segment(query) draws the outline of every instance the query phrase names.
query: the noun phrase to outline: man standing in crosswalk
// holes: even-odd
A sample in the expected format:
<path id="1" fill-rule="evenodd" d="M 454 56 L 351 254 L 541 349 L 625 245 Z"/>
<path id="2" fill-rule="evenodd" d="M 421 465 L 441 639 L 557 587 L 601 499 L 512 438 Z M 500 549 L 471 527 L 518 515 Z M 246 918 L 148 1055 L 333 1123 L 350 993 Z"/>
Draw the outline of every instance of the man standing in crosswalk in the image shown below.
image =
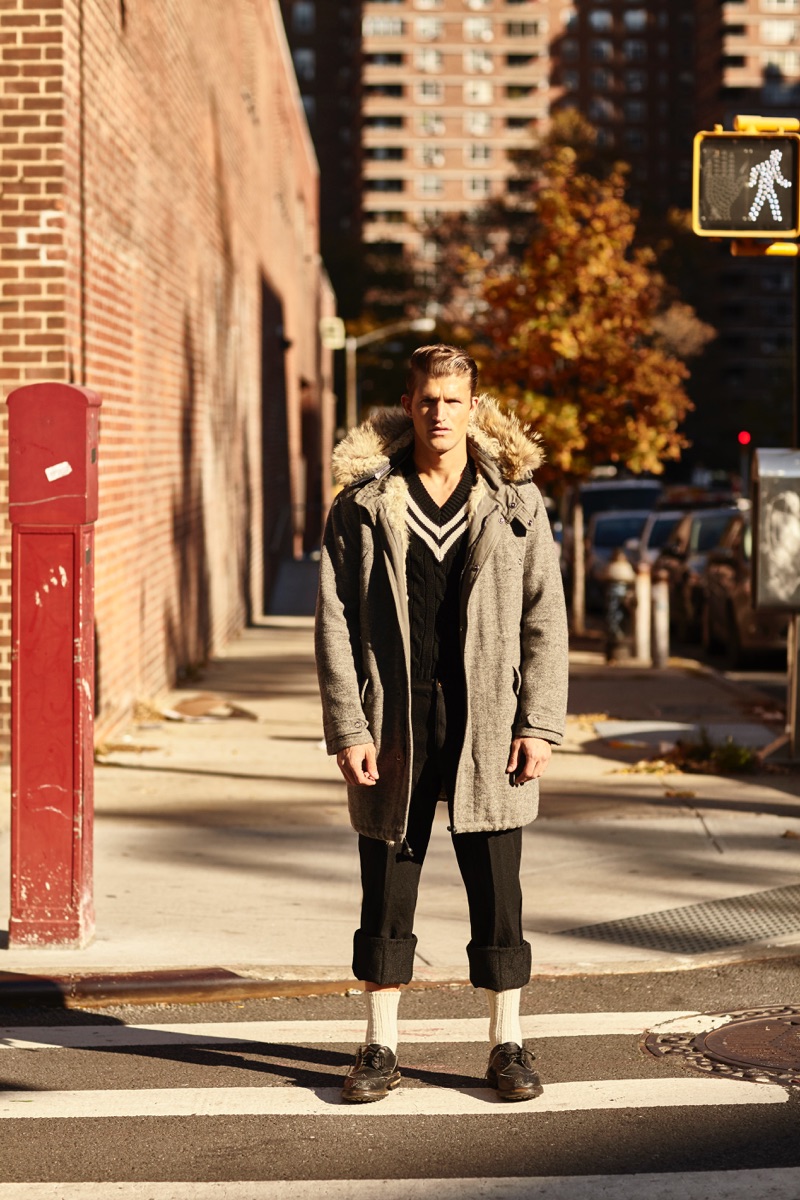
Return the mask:
<path id="1" fill-rule="evenodd" d="M 332 507 L 322 545 L 315 646 L 327 743 L 347 782 L 350 819 L 359 836 L 362 889 L 361 922 L 354 939 L 353 974 L 366 983 L 368 1014 L 365 1042 L 343 1084 L 345 1101 L 378 1101 L 398 1084 L 397 1019 L 400 986 L 412 979 L 416 942 L 413 926 L 419 881 L 438 799 L 447 798 L 453 847 L 466 889 L 472 933 L 467 949 L 472 986 L 486 989 L 490 1008 L 488 1083 L 506 1100 L 527 1100 L 542 1092 L 531 1054 L 523 1048 L 519 1016 L 520 990 L 530 979 L 531 947 L 523 938 L 520 872 L 522 827 L 537 815 L 538 781 L 563 733 L 567 684 L 567 634 L 563 590 L 549 522 L 532 474 L 543 458 L 538 442 L 478 391 L 475 360 L 453 346 L 433 345 L 414 351 L 401 407 L 378 410 L 336 448 L 333 465 L 342 488 Z"/>

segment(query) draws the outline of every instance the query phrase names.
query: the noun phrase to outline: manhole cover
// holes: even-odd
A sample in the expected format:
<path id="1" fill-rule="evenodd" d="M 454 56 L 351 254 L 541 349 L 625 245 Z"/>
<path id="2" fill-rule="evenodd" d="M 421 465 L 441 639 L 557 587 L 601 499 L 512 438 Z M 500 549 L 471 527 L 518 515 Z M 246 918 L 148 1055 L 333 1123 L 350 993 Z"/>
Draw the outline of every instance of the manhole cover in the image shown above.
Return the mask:
<path id="1" fill-rule="evenodd" d="M 767 1070 L 796 1075 L 800 1073 L 800 1016 L 777 1016 L 773 1018 L 739 1021 L 713 1031 L 702 1036 L 699 1047 L 719 1061 L 742 1067 L 760 1067 Z"/>
<path id="2" fill-rule="evenodd" d="M 684 1059 L 688 1066 L 705 1073 L 786 1086 L 800 1086 L 800 1008 L 793 1006 L 765 1006 L 764 1008 L 698 1015 L 693 1029 L 670 1027 L 670 1022 L 649 1032 L 642 1047 L 656 1056 L 676 1055 Z"/>

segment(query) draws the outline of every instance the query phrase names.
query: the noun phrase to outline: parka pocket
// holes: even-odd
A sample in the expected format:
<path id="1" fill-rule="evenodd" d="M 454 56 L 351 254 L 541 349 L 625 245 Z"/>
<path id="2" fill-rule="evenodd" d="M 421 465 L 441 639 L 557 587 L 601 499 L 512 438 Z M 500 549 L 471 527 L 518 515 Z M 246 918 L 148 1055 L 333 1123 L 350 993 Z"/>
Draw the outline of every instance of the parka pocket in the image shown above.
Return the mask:
<path id="1" fill-rule="evenodd" d="M 513 676 L 513 686 L 514 694 L 518 696 L 521 689 L 521 674 L 517 666 L 512 666 Z"/>

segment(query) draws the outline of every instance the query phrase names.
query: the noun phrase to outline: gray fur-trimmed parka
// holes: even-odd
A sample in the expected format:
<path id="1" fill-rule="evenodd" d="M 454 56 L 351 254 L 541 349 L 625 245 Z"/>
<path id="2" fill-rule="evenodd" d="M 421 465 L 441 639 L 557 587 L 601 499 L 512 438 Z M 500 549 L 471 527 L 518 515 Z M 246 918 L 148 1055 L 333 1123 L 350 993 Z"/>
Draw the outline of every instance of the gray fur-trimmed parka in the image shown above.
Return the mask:
<path id="1" fill-rule="evenodd" d="M 567 692 L 568 648 L 564 593 L 551 530 L 539 490 L 530 477 L 543 458 L 540 446 L 513 417 L 502 414 L 492 399 L 482 395 L 470 418 L 467 449 L 477 466 L 477 479 L 470 495 L 467 554 L 461 586 L 460 627 L 467 696 L 466 725 L 453 802 L 453 828 L 456 833 L 513 829 L 534 820 L 538 806 L 538 780 L 514 787 L 505 771 L 513 737 L 538 737 L 559 745 L 563 734 Z M 354 830 L 370 838 L 399 843 L 405 838 L 411 779 L 410 686 L 410 632 L 406 589 L 407 483 L 397 465 L 413 452 L 413 425 L 400 407 L 374 411 L 366 422 L 350 432 L 334 451 L 334 472 L 342 488 L 331 508 L 323 540 L 316 618 L 316 659 L 322 699 L 325 737 L 328 753 L 371 741 L 376 745 L 379 780 L 374 786 L 347 786 L 350 816 Z"/>

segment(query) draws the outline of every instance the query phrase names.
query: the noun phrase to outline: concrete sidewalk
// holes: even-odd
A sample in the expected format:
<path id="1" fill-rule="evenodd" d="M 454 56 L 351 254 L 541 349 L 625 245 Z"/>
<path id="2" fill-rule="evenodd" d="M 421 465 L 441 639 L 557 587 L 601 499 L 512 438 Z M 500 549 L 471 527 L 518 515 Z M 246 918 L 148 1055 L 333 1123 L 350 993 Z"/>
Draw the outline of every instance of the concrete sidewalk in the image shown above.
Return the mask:
<path id="1" fill-rule="evenodd" d="M 334 761 L 324 753 L 309 618 L 272 618 L 247 632 L 207 669 L 201 684 L 169 696 L 163 707 L 170 710 L 203 691 L 231 700 L 239 712 L 206 721 L 163 720 L 149 714 L 122 732 L 100 756 L 96 772 L 95 941 L 84 950 L 0 949 L 0 971 L 45 976 L 224 968 L 251 979 L 346 980 L 359 904 L 357 846 L 348 822 L 344 788 Z M 767 700 L 718 676 L 678 663 L 659 673 L 628 664 L 607 666 L 598 651 L 573 650 L 569 733 L 542 788 L 542 816 L 525 831 L 523 868 L 525 900 L 524 919 L 537 973 L 632 970 L 683 965 L 800 949 L 800 773 L 727 776 L 651 773 L 631 766 L 669 738 L 671 725 L 701 725 L 721 737 L 730 728 L 762 745 L 781 731 Z M 464 897 L 442 811 L 425 867 L 417 923 L 420 980 L 465 980 L 469 931 Z M 0 929 L 7 929 L 8 802 L 3 804 L 0 834 Z"/>

